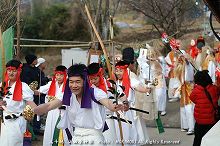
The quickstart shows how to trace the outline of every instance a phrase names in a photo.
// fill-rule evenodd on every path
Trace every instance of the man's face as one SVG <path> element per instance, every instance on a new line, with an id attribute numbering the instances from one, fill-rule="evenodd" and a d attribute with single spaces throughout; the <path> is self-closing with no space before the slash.
<path id="1" fill-rule="evenodd" d="M 46 69 L 47 64 L 46 63 L 45 61 L 44 63 L 40 64 L 40 66 L 42 69 L 42 70 Z"/>
<path id="2" fill-rule="evenodd" d="M 117 80 L 122 80 L 124 72 L 124 69 L 118 68 L 117 67 L 115 71 L 116 77 L 119 79 Z"/>
<path id="3" fill-rule="evenodd" d="M 10 81 L 16 81 L 17 71 L 16 69 L 8 69 L 7 72 L 8 76 Z"/>
<path id="4" fill-rule="evenodd" d="M 74 93 L 76 95 L 81 95 L 83 92 L 83 79 L 79 76 L 71 76 L 73 77 L 69 77 L 69 86 L 73 94 Z"/>
<path id="5" fill-rule="evenodd" d="M 98 76 L 90 76 L 89 79 L 91 84 L 95 85 L 96 87 L 99 86 L 100 77 Z"/>
<path id="6" fill-rule="evenodd" d="M 33 66 L 37 65 L 38 62 L 36 58 L 32 63 L 32 65 L 35 65 Z"/>
<path id="7" fill-rule="evenodd" d="M 135 63 L 133 61 L 129 66 L 129 68 L 131 71 L 135 71 Z"/>
<path id="8" fill-rule="evenodd" d="M 58 84 L 62 84 L 64 80 L 64 74 L 57 73 L 55 76 L 56 80 L 58 83 Z"/>

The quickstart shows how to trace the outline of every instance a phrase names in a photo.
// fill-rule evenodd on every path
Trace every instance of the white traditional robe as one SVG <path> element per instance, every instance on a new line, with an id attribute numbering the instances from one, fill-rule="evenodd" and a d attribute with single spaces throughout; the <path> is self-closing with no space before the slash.
<path id="1" fill-rule="evenodd" d="M 126 118 L 132 122 L 132 125 L 130 125 L 124 122 L 122 122 L 123 136 L 125 146 L 131 146 L 131 145 L 135 146 L 145 144 L 146 141 L 150 139 L 149 138 L 147 131 L 146 126 L 143 121 L 141 117 L 137 115 L 136 111 L 127 110 L 129 111 L 125 112 L 124 113 L 125 118 Z M 138 79 L 136 75 L 128 69 L 130 80 L 131 87 L 129 91 L 129 95 L 127 98 L 130 104 L 130 107 L 135 107 L 135 87 L 139 86 L 141 83 Z M 120 133 L 119 128 L 116 128 L 116 132 L 119 142 L 120 140 Z M 119 92 L 119 93 L 123 92 L 119 86 L 123 84 L 118 81 L 117 80 L 117 84 Z M 115 127 L 118 127 L 118 123 L 116 120 L 115 125 Z"/>
<path id="2" fill-rule="evenodd" d="M 105 141 L 107 146 L 118 146 L 121 145 L 116 143 L 117 138 L 116 133 L 115 120 L 110 118 L 110 117 L 114 115 L 114 112 L 110 111 L 109 109 L 105 108 L 106 110 L 106 122 L 108 126 L 108 130 L 107 130 L 103 132 L 103 137 L 104 135 Z M 107 97 L 109 98 L 110 96 L 114 96 L 111 92 L 107 92 Z M 107 84 L 106 79 L 104 79 L 106 87 L 106 89 L 108 89 L 108 85 Z M 93 84 L 92 87 L 95 87 Z M 113 99 L 112 101 L 114 101 Z"/>
<path id="3" fill-rule="evenodd" d="M 52 146 L 53 142 L 53 137 L 56 124 L 57 120 L 58 120 L 60 113 L 62 118 L 65 111 L 57 108 L 56 109 L 49 111 L 47 115 L 45 128 L 43 142 L 43 146 Z M 52 82 L 51 80 L 48 84 L 45 85 L 40 87 L 39 91 L 44 94 L 48 94 L 49 89 Z M 56 81 L 56 90 L 55 97 L 58 97 L 63 96 L 62 87 L 63 89 L 63 83 L 60 87 Z M 64 146 L 68 146 L 70 145 L 68 139 L 65 129 L 63 131 L 64 142 Z M 47 103 L 48 101 L 47 95 L 44 102 Z"/>
<path id="4" fill-rule="evenodd" d="M 103 131 L 106 117 L 106 114 L 104 106 L 96 103 L 97 102 L 92 101 L 91 104 L 92 104 L 92 108 L 91 109 L 81 108 L 80 104 L 77 100 L 75 95 L 73 93 L 70 100 L 70 106 L 67 107 L 66 111 L 59 124 L 59 128 L 60 127 L 64 129 L 70 126 L 75 128 L 74 132 L 73 133 L 72 144 L 71 146 L 100 146 L 104 146 L 105 144 L 103 143 L 105 140 L 103 135 L 102 132 Z M 100 89 L 96 88 L 94 88 L 94 95 L 96 100 L 98 101 L 107 97 L 106 93 Z M 58 98 L 61 100 L 62 102 L 62 98 Z"/>
<path id="5" fill-rule="evenodd" d="M 20 116 L 16 119 L 5 119 L 5 115 L 6 116 L 10 114 L 14 114 L 17 115 L 23 113 L 24 108 L 25 108 L 27 100 L 28 101 L 33 101 L 33 92 L 29 87 L 27 84 L 22 82 L 22 100 L 20 101 L 16 101 L 12 100 L 15 86 L 15 83 L 13 84 L 9 90 L 9 92 L 13 95 L 5 96 L 6 97 L 2 100 L 5 100 L 7 104 L 6 106 L 7 110 L 7 111 L 3 110 L 4 123 L 1 123 L 0 146 L 23 146 L 24 132 L 25 134 L 26 128 L 26 121 L 23 116 Z"/>
<path id="6" fill-rule="evenodd" d="M 166 111 L 166 107 L 167 95 L 167 89 L 165 77 L 166 73 L 166 67 L 167 67 L 165 59 L 163 56 L 161 56 L 157 58 L 161 59 L 160 60 L 160 65 L 162 70 L 161 71 L 161 75 L 157 75 L 157 77 L 156 77 L 158 80 L 158 84 L 155 89 L 156 90 L 157 102 L 157 107 L 158 111 Z"/>
<path id="7" fill-rule="evenodd" d="M 194 131 L 194 127 L 195 121 L 193 113 L 194 115 L 194 104 L 192 102 L 188 104 L 186 104 L 182 107 L 180 107 L 180 113 L 181 125 L 181 129 L 188 129 L 188 131 Z M 193 68 L 191 64 L 187 64 L 189 65 L 185 65 L 185 73 L 182 79 L 181 83 L 182 85 L 184 81 L 187 82 L 193 82 L 194 78 L 194 72 Z"/>
<path id="8" fill-rule="evenodd" d="M 213 83 L 217 82 L 216 81 L 216 66 L 214 62 L 213 61 L 209 61 L 208 68 L 208 72 L 209 70 L 208 74 L 209 74 L 211 78 Z"/>
<path id="9" fill-rule="evenodd" d="M 168 95 L 169 99 L 174 99 L 179 97 L 174 97 L 172 94 L 172 90 L 173 90 L 172 86 L 176 81 L 174 80 L 176 79 L 171 76 L 169 80 L 168 87 Z M 174 65 L 177 59 L 175 56 L 172 61 L 170 56 L 171 52 L 170 51 L 165 58 L 165 60 L 167 63 L 168 64 L 175 66 Z M 166 76 L 168 76 L 168 75 L 171 70 L 171 69 L 169 66 L 167 69 Z"/>

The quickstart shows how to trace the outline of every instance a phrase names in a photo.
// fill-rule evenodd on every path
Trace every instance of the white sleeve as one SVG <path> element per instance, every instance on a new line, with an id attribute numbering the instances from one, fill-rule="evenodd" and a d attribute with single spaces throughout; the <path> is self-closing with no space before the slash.
<path id="1" fill-rule="evenodd" d="M 169 55 L 170 55 L 170 51 L 165 58 L 165 61 L 169 64 L 170 64 L 171 66 L 172 62 Z"/>
<path id="2" fill-rule="evenodd" d="M 136 75 L 137 74 L 135 74 L 132 72 L 130 72 L 130 83 L 132 88 L 134 88 L 138 87 L 141 83 L 141 82 Z"/>
<path id="3" fill-rule="evenodd" d="M 102 99 L 107 98 L 107 94 L 102 90 L 97 88 L 94 88 L 94 95 L 96 100 L 98 101 Z"/>
<path id="4" fill-rule="evenodd" d="M 189 64 L 185 66 L 185 81 L 193 81 L 194 79 L 194 70 L 191 64 Z"/>
<path id="5" fill-rule="evenodd" d="M 215 83 L 216 79 L 215 75 L 216 69 L 216 67 L 213 61 L 210 61 L 208 65 L 208 72 L 209 70 L 208 74 L 209 74 L 211 78 L 213 83 Z"/>
<path id="6" fill-rule="evenodd" d="M 170 89 L 179 88 L 177 87 L 181 86 L 181 84 L 179 80 L 180 79 L 175 78 L 171 78 L 169 83 L 169 87 Z"/>
<path id="7" fill-rule="evenodd" d="M 22 94 L 23 100 L 28 101 L 33 101 L 34 98 L 33 97 L 34 93 L 26 83 L 22 82 L 22 92 L 23 96 Z"/>
<path id="8" fill-rule="evenodd" d="M 50 86 L 52 82 L 51 80 L 50 82 L 49 82 L 45 85 L 44 86 L 40 86 L 40 88 L 38 90 L 40 93 L 47 94 L 49 90 Z"/>
<path id="9" fill-rule="evenodd" d="M 63 100 L 63 96 L 64 92 L 61 91 L 57 93 L 56 96 L 58 99 L 62 101 Z"/>

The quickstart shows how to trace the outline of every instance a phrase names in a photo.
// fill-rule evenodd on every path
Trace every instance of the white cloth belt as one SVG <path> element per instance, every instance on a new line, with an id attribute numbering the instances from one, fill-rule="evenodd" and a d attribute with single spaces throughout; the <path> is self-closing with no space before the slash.
<path id="1" fill-rule="evenodd" d="M 94 135 L 98 135 L 102 134 L 102 131 L 100 130 L 94 129 L 80 128 L 76 127 L 74 132 L 74 136 L 81 136 L 81 137 L 85 136 Z"/>

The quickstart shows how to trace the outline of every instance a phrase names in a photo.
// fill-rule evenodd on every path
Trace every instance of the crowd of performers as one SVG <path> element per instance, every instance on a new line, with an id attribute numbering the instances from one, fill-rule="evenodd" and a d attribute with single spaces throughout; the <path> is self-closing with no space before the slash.
<path id="1" fill-rule="evenodd" d="M 83 64 L 74 64 L 67 69 L 64 65 L 58 65 L 54 71 L 54 75 L 51 80 L 46 77 L 43 71 L 45 60 L 34 55 L 27 55 L 25 58 L 27 63 L 22 66 L 22 62 L 15 60 L 9 61 L 6 65 L 6 71 L 2 88 L 3 99 L 0 103 L 0 108 L 3 112 L 3 116 L 1 125 L 0 144 L 6 146 L 21 146 L 25 145 L 24 138 L 24 133 L 31 129 L 27 127 L 27 120 L 35 114 L 34 118 L 31 123 L 36 134 L 40 128 L 35 126 L 39 124 L 39 116 L 47 113 L 43 142 L 43 146 L 59 146 L 82 145 L 107 145 L 111 146 L 116 145 L 142 145 L 146 144 L 149 139 L 146 127 L 145 120 L 156 120 L 160 116 L 166 116 L 166 111 L 167 97 L 170 102 L 176 101 L 180 101 L 180 111 L 181 131 L 186 131 L 188 136 L 194 134 L 195 118 L 197 128 L 201 128 L 201 124 L 206 124 L 206 115 L 200 124 L 198 119 L 200 113 L 194 110 L 196 100 L 194 94 L 190 95 L 194 88 L 194 74 L 198 71 L 207 70 L 213 84 L 220 86 L 220 77 L 219 60 L 220 62 L 219 50 L 212 49 L 207 45 L 201 36 L 196 41 L 192 39 L 190 48 L 183 50 L 177 40 L 171 39 L 169 42 L 171 50 L 166 56 L 162 56 L 156 48 L 146 45 L 145 49 L 140 50 L 139 57 L 135 59 L 133 48 L 123 48 L 121 60 L 117 60 L 113 68 L 113 79 L 109 80 L 105 77 L 105 70 L 100 63 L 92 63 L 87 66 Z M 217 121 L 211 121 L 211 125 Z M 45 99 L 44 103 L 42 103 L 42 99 Z"/>

